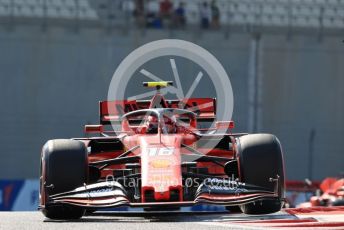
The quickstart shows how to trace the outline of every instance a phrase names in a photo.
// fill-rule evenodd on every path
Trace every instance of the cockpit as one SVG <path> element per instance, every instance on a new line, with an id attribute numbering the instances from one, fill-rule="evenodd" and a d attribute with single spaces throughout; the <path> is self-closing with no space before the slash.
<path id="1" fill-rule="evenodd" d="M 187 110 L 170 108 L 158 108 L 154 109 L 146 109 L 134 111 L 126 114 L 122 117 L 122 131 L 127 132 L 132 132 L 140 134 L 169 134 L 182 133 L 188 130 L 193 129 L 197 127 L 196 120 L 196 114 Z"/>

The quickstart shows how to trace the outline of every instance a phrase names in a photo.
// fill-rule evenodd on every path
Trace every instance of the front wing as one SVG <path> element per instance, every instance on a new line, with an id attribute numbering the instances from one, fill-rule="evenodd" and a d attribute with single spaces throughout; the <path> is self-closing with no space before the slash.
<path id="1" fill-rule="evenodd" d="M 136 202 L 130 202 L 125 189 L 120 183 L 114 181 L 108 182 L 102 182 L 89 185 L 85 185 L 74 190 L 49 196 L 48 199 L 47 206 L 66 204 L 76 206 L 93 209 L 94 208 L 109 208 L 123 206 L 140 207 L 171 206 L 191 206 L 197 204 L 207 204 L 231 206 L 236 205 L 240 205 L 264 199 L 281 199 L 282 195 L 278 188 L 279 178 L 277 174 L 277 178 L 268 178 L 273 183 L 275 183 L 275 187 L 274 191 L 257 186 L 225 179 L 211 178 L 206 179 L 199 187 L 195 195 L 195 199 L 192 201 L 168 202 L 148 202 L 144 203 Z"/>

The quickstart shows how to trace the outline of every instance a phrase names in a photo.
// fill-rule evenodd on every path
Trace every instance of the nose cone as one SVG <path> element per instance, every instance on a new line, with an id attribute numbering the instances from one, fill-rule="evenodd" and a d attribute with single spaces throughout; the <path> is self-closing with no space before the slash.
<path id="1" fill-rule="evenodd" d="M 154 199 L 157 200 L 169 200 L 170 198 L 170 193 L 169 191 L 165 191 L 163 192 L 155 192 L 154 195 Z"/>
<path id="2" fill-rule="evenodd" d="M 171 198 L 171 191 L 178 190 L 178 193 L 181 194 L 182 188 L 181 163 L 180 149 L 181 137 L 174 135 L 162 136 L 161 143 L 158 135 L 150 135 L 148 136 L 142 136 L 140 140 L 141 148 L 141 168 L 142 190 L 142 198 L 143 202 L 162 201 L 169 201 Z"/>

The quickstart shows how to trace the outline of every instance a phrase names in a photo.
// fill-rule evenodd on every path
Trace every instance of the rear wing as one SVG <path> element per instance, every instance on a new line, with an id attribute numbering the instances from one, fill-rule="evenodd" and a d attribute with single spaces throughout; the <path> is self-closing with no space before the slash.
<path id="1" fill-rule="evenodd" d="M 142 109 L 149 109 L 151 102 L 151 100 L 120 100 L 116 101 L 100 101 L 99 106 L 100 124 L 106 125 L 112 122 L 120 122 L 122 116 L 126 113 L 137 110 Z M 197 114 L 197 121 L 214 121 L 216 118 L 216 98 L 190 98 L 187 100 L 182 101 L 178 100 L 165 100 L 166 104 L 168 108 L 173 108 L 186 109 L 193 112 Z"/>

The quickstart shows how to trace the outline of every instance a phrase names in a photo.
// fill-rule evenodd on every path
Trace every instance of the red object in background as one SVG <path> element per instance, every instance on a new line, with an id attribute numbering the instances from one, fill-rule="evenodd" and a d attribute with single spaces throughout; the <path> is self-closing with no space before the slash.
<path id="1" fill-rule="evenodd" d="M 9 207 L 10 203 L 10 197 L 11 197 L 14 186 L 14 184 L 10 184 L 4 188 L 4 207 L 7 208 Z"/>
<path id="2" fill-rule="evenodd" d="M 318 181 L 313 181 L 309 184 L 308 182 L 308 185 L 305 181 L 301 181 L 289 180 L 291 181 L 286 181 L 286 187 L 288 191 L 308 192 L 314 192 L 318 189 L 319 189 L 321 183 Z"/>
<path id="3" fill-rule="evenodd" d="M 344 205 L 344 178 L 327 177 L 316 187 L 318 187 L 317 191 L 318 191 L 322 193 L 311 197 L 309 201 L 299 204 L 298 207 L 303 207 L 301 208 L 307 207 L 328 206 L 335 206 Z M 287 185 L 288 187 L 288 182 Z"/>
<path id="4" fill-rule="evenodd" d="M 321 183 L 320 186 L 319 186 L 322 191 L 325 192 L 331 188 L 333 184 L 337 181 L 337 178 L 327 177 L 329 178 L 325 178 Z"/>
<path id="5" fill-rule="evenodd" d="M 160 13 L 165 16 L 170 14 L 172 10 L 173 5 L 172 4 L 169 0 L 165 0 L 161 2 L 160 5 Z"/>
<path id="6" fill-rule="evenodd" d="M 309 198 L 315 195 L 317 190 L 319 190 L 320 182 L 316 181 L 312 181 L 312 182 L 307 180 L 303 181 L 289 180 L 291 181 L 286 181 L 286 192 L 287 190 L 286 197 L 287 201 L 286 203 L 286 207 L 297 207 L 299 204 L 307 202 Z"/>
<path id="7" fill-rule="evenodd" d="M 344 179 L 332 178 L 327 178 L 321 183 L 320 188 L 324 193 L 327 193 L 331 195 L 340 195 L 337 193 L 340 193 L 342 188 L 344 189 Z"/>

